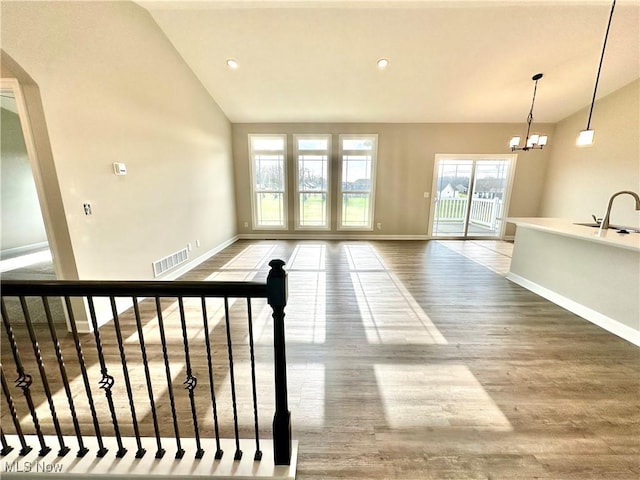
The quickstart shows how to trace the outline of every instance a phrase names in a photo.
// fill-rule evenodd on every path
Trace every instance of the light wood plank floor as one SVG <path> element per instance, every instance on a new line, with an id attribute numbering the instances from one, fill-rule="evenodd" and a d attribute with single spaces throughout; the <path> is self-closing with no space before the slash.
<path id="1" fill-rule="evenodd" d="M 363 479 L 637 479 L 640 475 L 640 349 L 512 283 L 493 270 L 503 269 L 506 245 L 479 245 L 445 242 L 238 241 L 185 276 L 187 280 L 265 279 L 271 257 L 287 261 L 290 294 L 286 321 L 289 392 L 294 437 L 300 441 L 298 476 L 300 480 Z M 273 410 L 271 324 L 264 302 L 253 302 L 261 431 L 268 435 Z M 192 363 L 198 379 L 198 414 L 205 436 L 213 435 L 206 367 L 197 305 L 188 304 Z M 189 436 L 192 429 L 186 393 L 177 387 L 184 379 L 184 356 L 175 303 L 167 300 L 164 304 L 182 435 Z M 139 419 L 150 420 L 144 377 L 136 349 L 137 335 L 131 315 L 124 314 L 122 322 Z M 217 303 L 209 311 L 221 411 L 227 408 L 226 329 Z M 245 300 L 238 300 L 231 307 L 237 382 L 249 380 Z M 124 433 L 131 435 L 127 402 L 117 373 L 118 353 L 111 324 L 101 329 L 118 391 L 116 399 Z M 152 303 L 142 302 L 145 339 L 148 345 L 154 381 L 162 386 L 163 372 Z M 251 391 L 239 388 L 241 436 L 252 435 Z M 156 393 L 162 435 L 171 436 L 168 395 L 160 389 Z M 99 378 L 91 334 L 82 336 L 91 375 Z M 46 330 L 37 327 L 49 372 L 56 369 Z M 94 389 L 101 417 L 108 425 L 108 414 L 101 390 Z M 12 381 L 11 356 L 3 337 L 2 362 Z M 16 327 L 24 358 L 31 352 L 23 329 Z M 88 408 L 78 405 L 83 427 L 92 432 Z M 70 360 L 75 355 L 70 338 L 63 338 L 63 351 Z M 480 248 L 487 267 L 465 256 Z M 230 419 L 221 415 L 223 436 L 232 436 Z M 3 399 L 2 423 L 4 431 L 12 431 Z M 64 408 L 60 382 L 53 381 L 57 401 Z M 26 417 L 23 401 L 15 394 L 20 413 Z M 48 407 L 40 397 L 39 410 L 45 417 Z M 73 434 L 68 419 L 62 414 L 66 433 Z M 487 260 L 492 250 L 500 257 L 494 262 Z M 50 422 L 42 422 L 48 434 L 53 432 Z M 71 377 L 79 375 L 69 360 Z M 148 424 L 142 434 L 154 433 Z M 32 361 L 26 366 L 37 375 Z"/>

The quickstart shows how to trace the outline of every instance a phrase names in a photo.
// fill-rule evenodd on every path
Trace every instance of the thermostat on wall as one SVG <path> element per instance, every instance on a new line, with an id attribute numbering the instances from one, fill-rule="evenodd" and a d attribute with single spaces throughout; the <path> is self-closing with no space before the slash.
<path id="1" fill-rule="evenodd" d="M 114 162 L 113 164 L 114 170 L 115 175 L 126 175 L 127 173 L 127 169 L 125 164 L 123 163 Z"/>

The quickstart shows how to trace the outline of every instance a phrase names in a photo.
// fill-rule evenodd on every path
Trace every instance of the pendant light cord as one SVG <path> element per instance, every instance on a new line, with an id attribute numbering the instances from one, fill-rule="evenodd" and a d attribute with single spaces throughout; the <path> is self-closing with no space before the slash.
<path id="1" fill-rule="evenodd" d="M 590 123 L 594 106 L 599 79 L 600 74 L 603 61 L 609 32 L 614 11 L 616 0 L 613 0 L 607 27 L 604 40 L 602 52 L 597 73 L 593 96 L 590 109 L 586 130 L 590 130 Z"/>

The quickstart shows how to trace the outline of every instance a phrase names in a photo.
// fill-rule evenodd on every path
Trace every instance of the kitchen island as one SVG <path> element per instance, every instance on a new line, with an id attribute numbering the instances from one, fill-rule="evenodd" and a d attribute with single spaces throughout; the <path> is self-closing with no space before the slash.
<path id="1" fill-rule="evenodd" d="M 508 218 L 507 222 L 514 223 L 517 227 L 510 271 L 507 275 L 508 279 L 625 339 L 640 346 L 640 233 L 618 233 L 616 229 L 609 229 L 600 233 L 598 228 L 574 224 L 571 220 L 552 218 Z"/>

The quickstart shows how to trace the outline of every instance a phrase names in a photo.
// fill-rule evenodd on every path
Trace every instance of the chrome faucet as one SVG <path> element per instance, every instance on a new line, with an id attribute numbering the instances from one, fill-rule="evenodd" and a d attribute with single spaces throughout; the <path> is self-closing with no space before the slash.
<path id="1" fill-rule="evenodd" d="M 640 210 L 640 197 L 637 193 L 630 191 L 620 191 L 615 193 L 610 197 L 607 209 L 605 215 L 600 224 L 600 233 L 604 230 L 608 229 L 610 220 L 610 214 L 613 202 L 616 197 L 623 194 L 628 194 L 632 196 L 635 200 L 635 210 Z"/>

